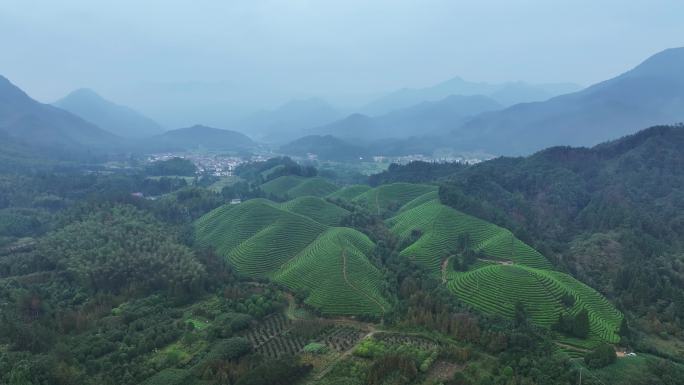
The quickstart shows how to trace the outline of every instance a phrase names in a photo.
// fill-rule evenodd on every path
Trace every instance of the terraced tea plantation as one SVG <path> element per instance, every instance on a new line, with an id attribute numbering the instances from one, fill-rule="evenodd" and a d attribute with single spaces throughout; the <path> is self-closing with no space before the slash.
<path id="1" fill-rule="evenodd" d="M 263 184 L 260 187 L 266 194 L 290 199 L 305 196 L 312 196 L 323 197 L 337 191 L 339 187 L 322 178 L 318 177 L 308 178 L 299 176 L 290 175 L 279 177 Z"/>
<path id="2" fill-rule="evenodd" d="M 308 217 L 320 223 L 330 226 L 338 226 L 344 217 L 349 214 L 349 211 L 320 198 L 311 196 L 306 196 L 291 200 L 280 205 L 279 207 L 287 211 Z"/>
<path id="3" fill-rule="evenodd" d="M 549 327 L 557 321 L 559 313 L 566 312 L 574 315 L 585 309 L 589 312 L 590 327 L 589 340 L 619 342 L 619 337 L 617 333 L 623 316 L 597 292 L 569 276 L 562 273 L 525 267 L 520 265 L 491 265 L 465 273 L 458 274 L 446 285 L 465 302 L 486 313 L 513 317 L 515 303 L 522 302 L 531 319 L 538 325 Z M 561 300 L 564 295 L 571 295 L 576 299 L 571 308 L 566 308 Z"/>
<path id="4" fill-rule="evenodd" d="M 332 193 L 328 197 L 346 200 L 360 204 L 366 207 L 373 212 L 380 214 L 387 211 L 393 212 L 415 199 L 421 196 L 429 193 L 433 193 L 436 199 L 437 186 L 429 185 L 402 183 L 394 183 L 371 188 L 359 185 L 346 187 Z"/>
<path id="5" fill-rule="evenodd" d="M 311 218 L 288 210 L 304 213 L 308 212 L 325 222 L 334 222 L 342 212 L 327 207 L 327 202 L 309 198 L 279 204 L 263 199 L 254 199 L 235 206 L 224 205 L 200 218 L 195 224 L 197 239 L 200 244 L 213 247 L 231 263 L 240 273 L 257 278 L 269 278 L 294 290 L 304 290 L 309 294 L 304 301 L 327 315 L 380 315 L 389 310 L 389 305 L 381 293 L 382 274 L 367 258 L 375 246 L 366 235 L 350 228 L 330 227 Z"/>
<path id="6" fill-rule="evenodd" d="M 441 262 L 456 248 L 459 236 L 468 235 L 474 250 L 482 253 L 491 258 L 503 261 L 509 261 L 531 267 L 551 269 L 550 263 L 539 253 L 513 236 L 510 231 L 490 223 L 460 212 L 444 205 L 435 199 L 427 200 L 431 195 L 420 196 L 416 201 L 410 202 L 398 212 L 400 213 L 387 221 L 388 227 L 403 240 L 408 240 L 417 229 L 421 235 L 417 241 L 401 251 L 401 255 L 415 259 L 423 264 L 436 274 L 439 272 Z"/>
<path id="7" fill-rule="evenodd" d="M 304 302 L 320 309 L 326 314 L 333 315 L 356 314 L 376 314 L 379 308 L 382 313 L 389 309 L 389 304 L 384 300 L 379 291 L 379 284 L 382 280 L 381 274 L 368 260 L 366 256 L 371 253 L 374 245 L 365 235 L 353 229 L 337 227 L 327 230 L 274 274 L 273 279 L 290 287 L 298 289 L 316 288 Z"/>
<path id="8" fill-rule="evenodd" d="M 556 271 L 544 256 L 518 239 L 508 230 L 440 204 L 435 186 L 395 183 L 370 189 L 366 186 L 353 186 L 325 193 L 328 188 L 321 188 L 317 193 L 358 203 L 382 214 L 396 213 L 385 222 L 389 228 L 406 245 L 399 255 L 420 262 L 444 282 L 451 292 L 473 308 L 488 314 L 513 317 L 515 304 L 521 301 L 534 324 L 546 327 L 553 325 L 561 313 L 576 315 L 586 308 L 590 323 L 589 337 L 584 341 L 562 335 L 557 337 L 566 345 L 582 349 L 591 348 L 601 341 L 617 342 L 622 315 L 599 293 L 566 274 Z M 353 229 L 338 226 L 349 211 L 323 199 L 311 196 L 303 196 L 284 203 L 277 203 L 264 199 L 253 199 L 238 205 L 225 205 L 203 216 L 195 224 L 198 242 L 216 248 L 239 272 L 252 277 L 269 278 L 293 290 L 307 293 L 304 303 L 318 309 L 323 315 L 382 315 L 391 308 L 382 291 L 383 275 L 368 259 L 375 245 L 367 236 Z M 469 247 L 476 252 L 476 261 L 469 265 L 467 272 L 454 272 L 448 260 L 458 253 L 459 239 L 468 238 Z M 319 183 L 314 178 L 284 177 L 270 181 L 271 187 L 295 192 Z M 275 356 L 280 352 L 301 349 L 307 341 L 286 341 L 281 337 L 272 337 L 273 342 L 264 343 L 265 354 Z M 568 297 L 575 299 L 568 305 Z"/>
<path id="9" fill-rule="evenodd" d="M 398 211 L 397 215 L 385 221 L 391 230 L 403 241 L 414 241 L 401 251 L 401 255 L 418 261 L 445 281 L 449 289 L 462 300 L 481 312 L 513 318 L 515 303 L 522 302 L 534 323 L 549 328 L 563 312 L 574 315 L 586 308 L 589 315 L 590 325 L 589 339 L 583 340 L 562 337 L 565 344 L 585 348 L 591 348 L 601 341 L 614 343 L 619 341 L 618 332 L 623 316 L 599 293 L 568 275 L 553 270 L 551 264 L 538 252 L 513 236 L 510 231 L 443 205 L 436 199 L 430 199 L 435 193 L 428 193 L 408 203 Z M 472 264 L 468 272 L 442 271 L 443 264 L 457 248 L 459 237 L 466 234 L 471 241 L 470 247 L 482 257 Z M 567 296 L 574 298 L 574 304 L 568 309 L 562 299 Z"/>

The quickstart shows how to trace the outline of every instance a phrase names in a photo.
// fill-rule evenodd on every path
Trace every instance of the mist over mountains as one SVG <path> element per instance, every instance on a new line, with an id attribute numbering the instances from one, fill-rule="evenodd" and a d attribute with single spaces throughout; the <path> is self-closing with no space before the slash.
<path id="1" fill-rule="evenodd" d="M 290 101 L 273 110 L 266 110 L 254 113 L 230 126 L 256 138 L 268 142 L 281 142 L 291 140 L 301 136 L 305 129 L 319 126 L 330 122 L 342 116 L 341 112 L 324 100 L 319 98 L 311 98 Z"/>
<path id="2" fill-rule="evenodd" d="M 460 148 L 478 147 L 496 154 L 525 154 L 547 147 L 557 145 L 588 146 L 636 132 L 640 128 L 661 124 L 684 122 L 684 48 L 672 48 L 654 55 L 633 69 L 617 77 L 594 85 L 578 92 L 560 96 L 541 102 L 517 104 L 501 111 L 485 113 L 460 126 L 455 125 L 451 135 L 455 147 Z"/>
<path id="3" fill-rule="evenodd" d="M 309 131 L 314 134 L 335 136 L 368 144 L 375 151 L 381 149 L 388 153 L 418 153 L 431 154 L 435 149 L 447 147 L 455 151 L 468 152 L 476 151 L 493 155 L 524 155 L 554 145 L 588 146 L 633 133 L 641 128 L 661 124 L 684 122 L 684 48 L 672 48 L 654 55 L 628 72 L 580 91 L 554 97 L 544 101 L 517 104 L 504 108 L 491 97 L 478 96 L 464 97 L 451 96 L 438 102 L 426 102 L 377 117 L 355 114 L 337 122 Z M 491 91 L 489 87 L 455 80 L 455 84 L 465 84 L 462 92 Z M 402 100 L 403 95 L 413 94 L 407 91 L 395 95 L 394 100 Z M 481 104 L 469 103 L 477 99 Z"/>
<path id="4" fill-rule="evenodd" d="M 519 103 L 545 100 L 558 95 L 579 90 L 581 86 L 570 83 L 544 84 L 536 85 L 523 82 L 510 82 L 499 84 L 466 81 L 458 76 L 448 80 L 429 87 L 413 89 L 405 88 L 388 94 L 376 100 L 361 108 L 359 112 L 369 115 L 382 115 L 394 110 L 406 108 L 424 102 L 438 101 L 453 95 L 472 96 L 476 95 L 489 97 L 503 106 L 508 106 Z"/>
<path id="5" fill-rule="evenodd" d="M 30 97 L 4 77 L 0 76 L 0 132 L 7 136 L 18 146 L 40 150 L 47 150 L 65 155 L 72 151 L 87 150 L 105 150 L 114 148 L 122 144 L 122 140 L 117 136 L 104 130 L 93 124 L 71 113 L 56 107 L 38 102 Z"/>
<path id="6" fill-rule="evenodd" d="M 456 78 L 433 87 L 391 93 L 358 111 L 377 111 L 397 107 L 379 115 L 346 112 L 319 98 L 294 100 L 272 110 L 265 110 L 234 121 L 220 129 L 198 124 L 167 132 L 156 122 L 131 108 L 110 102 L 90 90 L 78 90 L 52 105 L 39 103 L 4 78 L 0 78 L 0 131 L 6 138 L 5 148 L 12 146 L 14 153 L 27 148 L 48 149 L 56 154 L 74 151 L 133 151 L 137 152 L 187 150 L 201 148 L 247 151 L 263 144 L 275 150 L 294 155 L 325 153 L 336 159 L 356 159 L 373 155 L 431 154 L 444 150 L 495 155 L 513 155 L 528 154 L 546 147 L 558 145 L 588 146 L 632 133 L 641 128 L 661 124 L 684 122 L 684 48 L 672 48 L 654 55 L 624 74 L 579 91 L 553 97 L 547 100 L 509 105 L 514 99 L 539 98 L 574 87 L 566 84 L 531 86 L 521 83 L 490 84 L 469 82 Z M 446 94 L 442 99 L 432 100 Z"/>
<path id="7" fill-rule="evenodd" d="M 84 119 L 97 125 L 101 128 L 119 136 L 129 138 L 141 138 L 146 137 L 160 133 L 164 131 L 162 127 L 151 119 L 128 107 L 119 105 L 105 99 L 90 89 L 78 89 L 61 99 L 53 103 L 55 106 L 70 112 Z"/>
<path id="8" fill-rule="evenodd" d="M 254 142 L 244 134 L 234 131 L 199 125 L 167 131 L 161 134 L 144 139 L 136 144 L 138 149 L 143 152 L 147 151 L 156 152 L 200 150 L 248 151 L 256 146 Z"/>
<path id="9" fill-rule="evenodd" d="M 483 112 L 501 109 L 502 105 L 487 96 L 477 95 L 468 96 L 460 95 L 451 95 L 437 101 L 424 101 L 406 108 L 397 109 L 383 115 L 375 117 L 356 113 L 336 122 L 310 130 L 311 133 L 337 135 L 344 138 L 355 139 L 365 141 L 392 138 L 405 138 L 415 136 L 437 135 L 448 131 L 453 126 Z"/>

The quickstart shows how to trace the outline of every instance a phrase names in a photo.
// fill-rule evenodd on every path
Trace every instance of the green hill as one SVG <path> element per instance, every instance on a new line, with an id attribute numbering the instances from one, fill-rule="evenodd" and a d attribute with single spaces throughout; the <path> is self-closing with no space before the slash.
<path id="1" fill-rule="evenodd" d="M 437 189 L 429 192 L 419 196 L 412 200 L 407 203 L 400 208 L 399 213 L 406 211 L 421 205 L 424 203 L 431 201 L 436 200 L 438 201 L 439 197 Z"/>
<path id="2" fill-rule="evenodd" d="M 449 290 L 465 303 L 482 312 L 510 318 L 514 316 L 516 302 L 523 304 L 532 322 L 540 326 L 550 328 L 562 314 L 575 315 L 586 309 L 589 317 L 589 336 L 582 340 L 558 334 L 557 338 L 564 343 L 588 348 L 602 341 L 617 342 L 622 316 L 601 294 L 566 274 L 556 271 L 544 256 L 518 239 L 508 230 L 440 204 L 435 186 L 399 183 L 371 189 L 351 187 L 337 191 L 328 196 L 346 197 L 380 211 L 398 211 L 386 224 L 405 246 L 399 254 L 423 264 L 436 275 L 440 275 Z M 239 272 L 249 276 L 269 278 L 294 290 L 303 290 L 306 294 L 306 303 L 329 315 L 381 315 L 389 309 L 389 304 L 381 293 L 382 273 L 367 259 L 375 246 L 367 236 L 353 229 L 337 227 L 347 211 L 318 197 L 304 196 L 282 203 L 277 203 L 264 199 L 253 199 L 239 205 L 220 207 L 200 218 L 195 225 L 198 240 L 201 244 L 214 246 Z M 455 272 L 444 260 L 458 252 L 459 240 L 468 239 L 469 247 L 475 251 L 476 259 L 467 272 Z M 301 187 L 306 178 L 287 177 L 274 180 L 279 187 L 290 190 Z"/>
<path id="3" fill-rule="evenodd" d="M 316 197 L 310 196 L 303 196 L 281 204 L 280 207 L 285 210 L 308 217 L 320 223 L 330 226 L 339 226 L 342 220 L 349 212 L 347 210 L 326 201 L 326 200 Z"/>
<path id="4" fill-rule="evenodd" d="M 348 228 L 335 227 L 327 230 L 280 269 L 274 276 L 274 280 L 292 288 L 303 289 L 313 289 L 305 302 L 320 309 L 326 314 L 334 315 L 355 314 L 378 314 L 388 310 L 389 305 L 379 292 L 380 283 L 382 279 L 380 272 L 369 262 L 367 255 L 372 252 L 374 245 L 368 237 L 358 231 Z"/>
<path id="5" fill-rule="evenodd" d="M 589 341 L 584 341 L 585 345 L 600 341 L 619 342 L 618 332 L 623 315 L 618 311 L 600 294 L 567 274 L 547 270 L 535 269 L 519 265 L 506 265 L 496 264 L 483 267 L 464 273 L 454 273 L 446 286 L 461 299 L 482 312 L 513 318 L 515 303 L 522 302 L 532 321 L 541 326 L 549 327 L 558 320 L 558 315 L 564 312 L 575 315 L 585 308 L 589 315 Z M 563 305 L 563 297 L 567 295 L 572 296 L 575 300 L 572 306 Z"/>
<path id="6" fill-rule="evenodd" d="M 318 177 L 309 178 L 300 176 L 291 175 L 287 175 L 276 178 L 261 185 L 261 189 L 267 194 L 283 198 L 290 199 L 305 196 L 315 196 L 322 197 L 332 193 L 339 188 L 335 185 L 322 178 Z"/>
<path id="7" fill-rule="evenodd" d="M 403 183 L 393 183 L 373 188 L 356 196 L 352 200 L 357 203 L 364 205 L 374 212 L 382 213 L 384 211 L 396 211 L 404 205 L 420 196 L 430 192 L 437 191 L 437 187 L 430 185 Z"/>
<path id="8" fill-rule="evenodd" d="M 390 307 L 380 294 L 381 272 L 366 258 L 375 245 L 364 235 L 353 229 L 330 227 L 304 215 L 308 213 L 322 221 L 332 223 L 339 219 L 344 210 L 317 198 L 305 197 L 281 204 L 262 199 L 254 199 L 235 206 L 225 205 L 214 210 L 196 221 L 195 229 L 198 242 L 203 245 L 212 246 L 232 264 L 238 272 L 249 276 L 270 278 L 292 289 L 302 289 L 307 291 L 306 302 L 318 308 L 323 314 L 338 315 L 382 314 Z"/>
<path id="9" fill-rule="evenodd" d="M 542 255 L 513 236 L 510 231 L 490 223 L 460 212 L 440 203 L 435 199 L 420 202 L 430 197 L 429 193 L 410 202 L 394 217 L 386 221 L 391 230 L 403 240 L 407 240 L 417 232 L 421 235 L 416 241 L 400 252 L 402 255 L 413 258 L 427 266 L 437 274 L 442 260 L 455 250 L 459 237 L 467 234 L 471 243 L 470 247 L 490 258 L 510 261 L 532 267 L 550 269 L 551 265 Z"/>
<path id="10" fill-rule="evenodd" d="M 226 257 L 236 268 L 241 273 L 254 277 L 268 277 L 290 258 L 311 242 L 326 229 L 326 226 L 306 217 L 280 209 L 272 202 L 261 199 L 254 199 L 233 207 L 225 205 L 201 217 L 196 224 L 199 243 L 215 246 L 218 253 Z"/>
<path id="11" fill-rule="evenodd" d="M 565 343 L 589 348 L 600 341 L 619 342 L 618 332 L 623 315 L 599 293 L 570 276 L 553 270 L 552 265 L 538 252 L 513 236 L 510 231 L 443 205 L 436 199 L 434 192 L 429 192 L 414 199 L 403 206 L 397 215 L 386 221 L 392 232 L 409 245 L 401 251 L 400 255 L 413 259 L 424 265 L 436 275 L 440 274 L 450 290 L 464 302 L 483 312 L 510 318 L 514 316 L 515 303 L 521 302 L 535 324 L 548 328 L 557 321 L 561 313 L 576 315 L 584 308 L 588 311 L 590 323 L 589 339 L 583 340 L 562 336 L 558 337 Z M 442 263 L 456 251 L 458 242 L 465 234 L 469 237 L 470 247 L 480 256 L 469 268 L 468 272 L 455 272 Z M 567 296 L 574 298 L 574 304 L 565 306 Z"/>

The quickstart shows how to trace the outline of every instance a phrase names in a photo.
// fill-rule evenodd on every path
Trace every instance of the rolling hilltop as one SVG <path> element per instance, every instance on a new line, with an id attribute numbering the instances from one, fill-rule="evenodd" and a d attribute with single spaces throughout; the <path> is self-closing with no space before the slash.
<path id="1" fill-rule="evenodd" d="M 331 227 L 298 213 L 314 213 L 316 218 L 325 222 L 332 218 L 331 224 L 343 211 L 334 205 L 318 202 L 316 197 L 303 202 L 292 202 L 281 205 L 265 200 L 251 200 L 237 206 L 225 205 L 207 214 L 197 221 L 196 226 L 199 242 L 214 246 L 220 254 L 226 257 L 239 272 L 254 277 L 268 277 L 294 290 L 305 290 L 307 294 L 306 303 L 319 309 L 325 314 L 380 315 L 390 308 L 380 289 L 381 275 L 379 270 L 369 262 L 368 257 L 374 246 L 367 236 L 351 228 Z M 315 205 L 310 209 L 303 209 L 302 204 Z"/>
<path id="2" fill-rule="evenodd" d="M 400 251 L 400 257 L 409 259 L 423 266 L 434 276 L 440 278 L 451 294 L 483 313 L 512 318 L 515 312 L 514 305 L 519 302 L 524 305 L 534 323 L 547 329 L 555 325 L 560 315 L 573 318 L 585 313 L 588 319 L 587 334 L 581 339 L 560 335 L 556 337 L 575 349 L 583 349 L 595 346 L 602 341 L 617 342 L 622 316 L 602 295 L 568 275 L 557 271 L 544 256 L 517 238 L 508 230 L 441 204 L 436 186 L 404 183 L 385 184 L 372 189 L 366 186 L 337 187 L 325 185 L 323 179 L 283 176 L 266 183 L 261 188 L 273 195 L 280 191 L 282 196 L 294 196 L 293 191 L 314 193 L 329 200 L 306 195 L 281 204 L 258 198 L 237 205 L 225 205 L 200 218 L 195 225 L 198 240 L 203 244 L 212 246 L 243 274 L 271 279 L 295 290 L 306 290 L 306 303 L 326 314 L 364 314 L 380 316 L 391 309 L 392 298 L 381 290 L 383 277 L 379 269 L 370 259 L 375 246 L 367 236 L 351 228 L 339 227 L 351 213 L 343 206 L 354 203 L 387 218 L 386 226 L 404 247 Z M 465 261 L 465 249 L 472 260 Z"/>
<path id="3" fill-rule="evenodd" d="M 245 135 L 235 131 L 227 130 L 199 125 L 172 130 L 163 133 L 143 140 L 137 145 L 146 151 L 179 151 L 199 149 L 214 150 L 221 150 L 244 151 L 254 148 L 256 145 L 250 138 Z"/>
<path id="4" fill-rule="evenodd" d="M 280 147 L 280 152 L 291 155 L 304 157 L 310 154 L 315 154 L 320 160 L 347 161 L 357 161 L 361 159 L 369 157 L 370 153 L 366 147 L 354 144 L 332 135 L 308 135 L 293 141 Z"/>

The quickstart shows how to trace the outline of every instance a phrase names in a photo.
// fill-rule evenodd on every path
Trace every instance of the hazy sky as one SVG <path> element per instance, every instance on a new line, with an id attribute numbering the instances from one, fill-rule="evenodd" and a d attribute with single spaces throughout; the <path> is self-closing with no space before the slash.
<path id="1" fill-rule="evenodd" d="M 293 97 L 321 96 L 340 104 L 398 88 L 424 86 L 458 75 L 469 80 L 488 81 L 573 82 L 585 85 L 619 74 L 664 48 L 684 45 L 684 0 L 483 0 L 473 1 L 443 0 L 211 0 L 127 0 L 107 1 L 85 0 L 0 0 L 0 72 L 40 101 L 52 101 L 77 87 L 90 87 L 119 102 L 140 105 L 152 102 L 141 95 L 168 89 L 181 93 L 188 89 L 216 91 L 216 95 L 234 92 L 225 98 L 236 106 L 262 104 L 266 108 Z"/>

